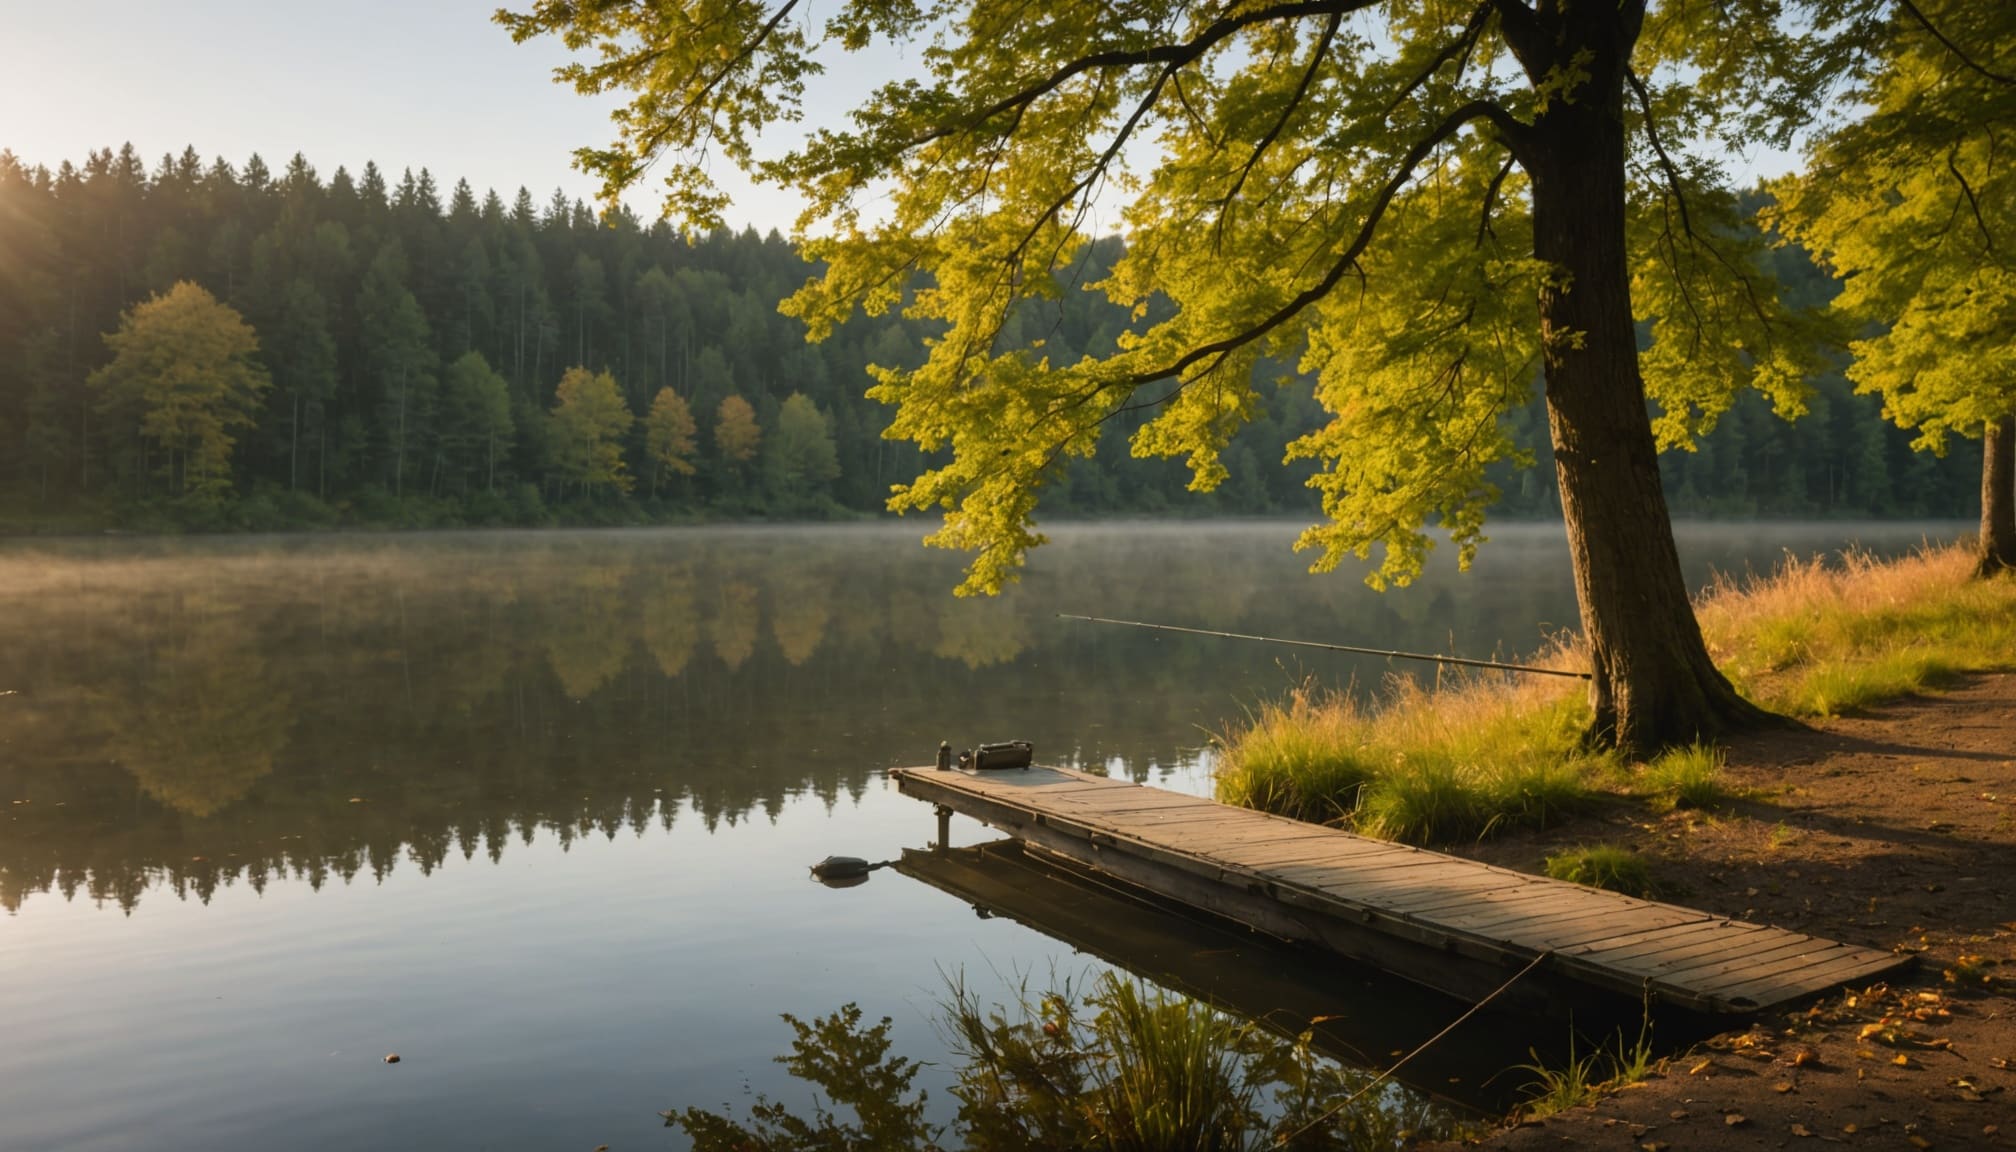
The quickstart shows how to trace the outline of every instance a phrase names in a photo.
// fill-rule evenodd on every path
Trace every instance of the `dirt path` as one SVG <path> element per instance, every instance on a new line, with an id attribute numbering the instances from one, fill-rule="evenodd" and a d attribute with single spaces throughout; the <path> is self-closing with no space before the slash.
<path id="1" fill-rule="evenodd" d="M 1616 842 L 1647 855 L 1665 897 L 1694 906 L 1860 944 L 1918 951 L 1922 963 L 1904 982 L 1834 996 L 1791 1014 L 1760 1020 L 1749 1032 L 1725 1035 L 1670 1061 L 1659 1075 L 1599 1103 L 1491 1135 L 1485 1146 L 1505 1152 L 1566 1148 L 1685 1152 L 1839 1145 L 1902 1149 L 2016 1149 L 2016 673 L 1981 676 L 1937 698 L 1908 700 L 1807 731 L 1770 733 L 1731 744 L 1726 781 L 1743 795 L 1713 813 L 1681 811 L 1659 818 L 1622 805 L 1548 833 L 1480 845 L 1472 855 L 1535 871 L 1546 854 L 1577 843 Z"/>

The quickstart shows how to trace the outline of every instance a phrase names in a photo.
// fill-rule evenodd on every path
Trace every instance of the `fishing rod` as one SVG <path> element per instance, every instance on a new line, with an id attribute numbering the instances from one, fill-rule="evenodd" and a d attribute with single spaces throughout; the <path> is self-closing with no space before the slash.
<path id="1" fill-rule="evenodd" d="M 1504 671 L 1577 678 L 1587 680 L 1592 678 L 1591 673 L 1501 662 L 1302 640 L 1290 639 L 1081 615 L 1058 613 L 1056 617 L 1063 619 L 1223 638 L 1246 640 L 1400 659 L 1415 660 Z"/>

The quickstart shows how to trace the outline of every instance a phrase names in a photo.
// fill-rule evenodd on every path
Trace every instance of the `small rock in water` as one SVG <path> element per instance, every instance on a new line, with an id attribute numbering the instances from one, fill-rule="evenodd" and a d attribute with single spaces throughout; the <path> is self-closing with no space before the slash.
<path id="1" fill-rule="evenodd" d="M 401 1057 L 396 1053 L 387 1054 L 383 1059 L 384 1063 L 391 1064 L 395 1064 L 401 1062 Z"/>

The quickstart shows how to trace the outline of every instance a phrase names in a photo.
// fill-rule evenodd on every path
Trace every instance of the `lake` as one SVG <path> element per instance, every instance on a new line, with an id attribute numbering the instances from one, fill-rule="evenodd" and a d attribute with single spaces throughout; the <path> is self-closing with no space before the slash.
<path id="1" fill-rule="evenodd" d="M 996 600 L 952 598 L 961 557 L 918 547 L 916 524 L 588 532 L 4 542 L 0 554 L 0 1148 L 679 1148 L 656 1113 L 685 1105 L 746 1107 L 758 1092 L 805 1098 L 772 1059 L 789 1045 L 783 1011 L 809 1018 L 851 1002 L 892 1019 L 901 1051 L 942 1062 L 946 1046 L 932 1023 L 949 973 L 988 993 L 1101 968 L 1068 944 L 892 871 L 845 891 L 810 883 L 805 866 L 831 853 L 885 860 L 932 837 L 932 812 L 888 786 L 886 768 L 932 761 L 938 744 L 1028 738 L 1042 761 L 1100 768 L 1173 789 L 1209 791 L 1208 737 L 1303 678 L 1365 686 L 1402 669 L 1378 659 L 1069 622 L 1063 612 L 1470 656 L 1518 656 L 1577 619 L 1559 525 L 1500 525 L 1467 576 L 1442 549 L 1415 587 L 1375 594 L 1352 571 L 1312 577 L 1289 547 L 1297 526 L 1278 522 L 1063 525 L 1032 559 L 1023 584 Z M 1857 542 L 1883 552 L 1963 535 L 1966 525 L 1828 523 L 1681 527 L 1690 582 Z M 1339 1013 L 1425 1015 L 1365 973 L 1339 978 Z M 955 820 L 955 845 L 990 839 L 987 830 Z"/>

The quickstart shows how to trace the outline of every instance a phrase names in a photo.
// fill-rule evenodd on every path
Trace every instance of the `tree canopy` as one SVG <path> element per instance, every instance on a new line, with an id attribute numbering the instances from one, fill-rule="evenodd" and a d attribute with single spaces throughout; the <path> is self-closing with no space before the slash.
<path id="1" fill-rule="evenodd" d="M 1805 172 L 1776 186 L 1784 202 L 1775 222 L 1817 254 L 1845 284 L 1834 306 L 1864 328 L 1847 375 L 1865 390 L 1881 393 L 1894 420 L 1920 431 L 1922 444 L 1939 448 L 1950 432 L 1976 436 L 1985 422 L 2008 414 L 2016 403 L 2016 182 L 2002 156 L 2016 130 L 2016 78 L 1989 79 L 1925 29 L 1906 25 L 1869 79 L 1852 93 L 1870 111 L 1816 141 Z M 1935 5 L 1945 34 L 1963 39 L 1991 66 L 2016 56 L 2016 14 L 2002 5 Z"/>
<path id="2" fill-rule="evenodd" d="M 866 364 L 915 364 L 935 322 L 896 315 L 852 320 L 815 347 L 776 305 L 817 270 L 780 236 L 747 230 L 683 234 L 619 210 L 598 216 L 564 197 L 499 196 L 421 171 L 388 180 L 376 167 L 321 175 L 301 156 L 272 173 L 258 159 L 202 164 L 190 150 L 148 169 L 130 149 L 105 149 L 49 170 L 0 153 L 0 518 L 85 527 L 173 522 L 266 530 L 314 524 L 538 524 L 603 520 L 623 498 L 612 492 L 562 498 L 544 421 L 568 353 L 586 347 L 588 368 L 611 372 L 640 417 L 662 387 L 677 390 L 705 430 L 721 397 L 738 391 L 767 428 L 790 393 L 803 392 L 827 415 L 842 470 L 827 491 L 840 508 L 871 513 L 927 462 L 912 443 L 882 439 L 889 409 L 866 397 Z M 1958 515 L 1972 502 L 1979 441 L 1958 440 L 1944 458 L 1909 451 L 1910 436 L 1880 418 L 1880 404 L 1831 371 L 1813 381 L 1809 415 L 1793 426 L 1775 418 L 1761 393 L 1743 395 L 1691 452 L 1667 452 L 1660 464 L 1676 515 L 1819 517 Z M 231 454 L 232 490 L 220 504 L 162 503 L 166 488 L 138 480 L 133 434 L 94 413 L 84 379 L 110 359 L 97 334 L 116 328 L 122 312 L 186 279 L 238 310 L 255 330 L 273 386 Z M 1191 493 L 1182 461 L 1130 459 L 1127 440 L 1153 411 L 1117 416 L 1091 457 L 1069 459 L 1043 497 L 1048 515 L 1314 514 L 1319 497 L 1304 486 L 1317 461 L 1278 466 L 1288 444 L 1327 421 L 1308 376 L 1266 359 L 1255 370 L 1262 409 L 1221 454 L 1230 476 L 1214 493 Z M 388 240 L 403 254 L 402 283 L 422 307 L 442 391 L 432 422 L 407 436 L 423 464 L 395 498 L 397 405 L 385 405 L 356 311 L 364 283 Z M 1003 346 L 1041 339 L 1053 359 L 1104 353 L 1128 327 L 1128 313 L 1096 293 L 1074 292 L 1010 315 Z M 1504 516 L 1559 515 L 1545 405 L 1538 399 L 1506 419 L 1513 446 L 1534 468 L 1503 460 L 1486 470 Z M 509 384 L 511 431 L 479 469 L 463 445 L 449 372 L 471 350 Z M 724 504 L 711 437 L 699 435 L 692 481 L 640 490 L 620 515 L 630 521 L 756 512 L 768 492 L 743 492 L 743 505 Z M 1833 283 L 1791 247 L 1771 253 L 1776 275 L 1796 298 L 1824 303 Z M 1088 277 L 1102 276 L 1125 243 L 1103 236 L 1083 256 Z M 650 474 L 648 434 L 641 421 L 626 446 L 633 474 Z M 601 282 L 577 279 L 575 255 L 591 256 Z"/>
<path id="3" fill-rule="evenodd" d="M 252 425 L 256 405 L 271 381 L 257 359 L 258 340 L 241 316 L 195 284 L 184 282 L 134 308 L 104 340 L 114 359 L 89 378 L 100 407 L 113 421 L 126 424 L 161 453 L 158 470 L 174 492 L 203 501 L 218 500 L 230 486 L 230 459 L 237 429 Z"/>
<path id="4" fill-rule="evenodd" d="M 613 198 L 666 158 L 666 210 L 701 224 L 717 218 L 724 202 L 696 160 L 713 152 L 806 198 L 798 231 L 824 269 L 785 304 L 818 339 L 852 313 L 901 309 L 942 326 L 922 365 L 878 366 L 874 396 L 897 407 L 888 433 L 951 457 L 895 491 L 893 507 L 943 511 L 933 542 L 975 552 L 963 592 L 998 590 L 1038 542 L 1033 513 L 1064 458 L 1093 454 L 1105 424 L 1133 411 L 1153 413 L 1130 437 L 1134 455 L 1185 458 L 1198 490 L 1227 481 L 1226 446 L 1260 409 L 1254 373 L 1263 356 L 1313 373 L 1331 421 L 1290 448 L 1313 460 L 1327 518 L 1302 536 L 1321 568 L 1383 550 L 1374 580 L 1411 580 L 1440 522 L 1467 562 L 1497 491 L 1489 469 L 1519 452 L 1505 425 L 1542 378 L 1593 678 L 1591 738 L 1638 750 L 1759 720 L 1711 664 L 1681 584 L 1657 459 L 1659 444 L 1687 446 L 1751 386 L 1796 416 L 1816 365 L 1812 330 L 1780 305 L 1719 164 L 1730 145 L 1785 144 L 1888 8 L 1878 0 L 1721 4 L 1295 0 L 1040 7 L 975 0 L 844 2 L 820 25 L 791 1 L 726 4 L 697 0 L 608 5 L 542 0 L 497 17 L 520 39 L 554 33 L 583 55 L 558 74 L 584 93 L 624 92 L 615 142 L 576 154 Z M 816 127 L 783 156 L 758 152 L 759 128 L 801 114 L 807 86 L 834 54 L 922 41 L 918 74 L 891 79 L 853 110 L 849 127 Z M 1000 339 L 1013 320 L 1082 287 L 1098 290 L 1132 317 L 1110 352 L 1067 359 Z M 1081 263 L 1114 203 L 1127 251 L 1099 276 Z"/>
<path id="5" fill-rule="evenodd" d="M 607 372 L 595 373 L 580 367 L 570 369 L 562 376 L 551 417 L 556 458 L 566 479 L 589 488 L 609 487 L 628 492 L 634 482 L 627 470 L 622 451 L 622 439 L 636 419 L 626 406 L 613 376 Z"/>
<path id="6" fill-rule="evenodd" d="M 1534 119 L 1590 81 L 1576 50 L 1552 56 L 1533 39 L 1555 10 L 1508 3 L 1389 5 L 1357 1 L 1210 6 L 1177 3 L 1043 10 L 987 3 L 845 4 L 821 28 L 792 4 L 541 5 L 499 17 L 521 38 L 553 31 L 597 56 L 562 72 L 583 91 L 628 91 L 616 143 L 579 152 L 613 196 L 664 157 L 668 212 L 697 223 L 716 221 L 725 202 L 698 165 L 676 163 L 710 147 L 805 196 L 808 251 L 828 267 L 786 305 L 819 336 L 858 306 L 876 314 L 900 305 L 946 326 L 922 367 L 883 366 L 875 395 L 899 407 L 891 432 L 954 458 L 898 493 L 898 506 L 949 510 L 942 542 L 978 549 L 969 588 L 998 588 L 1032 543 L 1036 496 L 1064 456 L 1091 454 L 1103 423 L 1137 408 L 1159 413 L 1131 436 L 1135 455 L 1186 457 L 1198 489 L 1225 481 L 1224 445 L 1260 408 L 1253 368 L 1263 352 L 1318 375 L 1331 422 L 1292 451 L 1318 460 L 1329 523 L 1308 534 L 1326 566 L 1384 544 L 1383 574 L 1403 581 L 1419 569 L 1425 521 L 1443 520 L 1466 552 L 1479 537 L 1491 463 L 1521 455 L 1499 418 L 1531 397 L 1542 348 L 1532 297 L 1549 273 L 1533 258 L 1520 153 Z M 1794 413 L 1811 365 L 1742 244 L 1723 234 L 1734 210 L 1711 155 L 1681 151 L 1720 132 L 1758 142 L 1783 139 L 1797 87 L 1797 44 L 1766 5 L 1729 11 L 1628 5 L 1633 22 L 1632 252 L 1639 319 L 1654 325 L 1645 373 L 1667 443 L 1686 443 L 1728 408 L 1738 384 L 1756 384 Z M 830 54 L 925 38 L 921 75 L 890 81 L 854 112 L 852 128 L 820 128 L 784 157 L 758 155 L 755 129 L 790 115 Z M 1138 322 L 1113 353 L 1064 360 L 998 339 L 1013 315 L 1089 286 L 1131 310 Z M 1102 190 L 1132 191 L 1119 220 L 1130 246 L 1110 272 L 1088 276 L 1083 263 Z M 1726 16 L 1744 23 L 1742 38 L 1711 27 Z M 891 186 L 886 216 L 863 210 Z"/>

